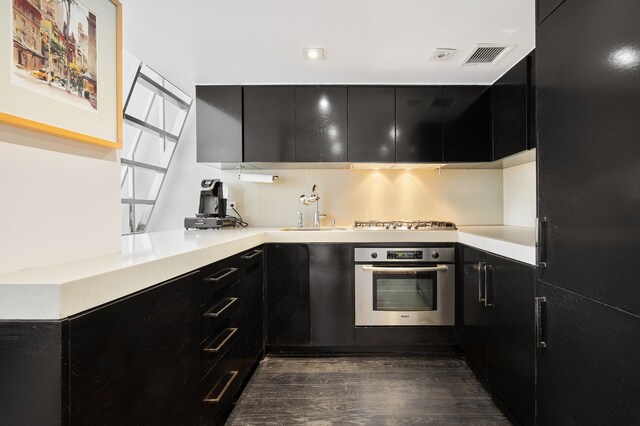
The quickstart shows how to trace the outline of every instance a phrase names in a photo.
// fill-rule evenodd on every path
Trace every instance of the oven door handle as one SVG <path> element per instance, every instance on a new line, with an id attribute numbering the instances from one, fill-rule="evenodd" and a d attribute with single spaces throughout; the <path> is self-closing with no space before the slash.
<path id="1" fill-rule="evenodd" d="M 365 265 L 361 266 L 364 271 L 385 272 L 409 272 L 407 273 L 416 272 L 444 272 L 448 271 L 449 267 L 445 265 L 439 265 L 435 267 L 380 267 Z"/>

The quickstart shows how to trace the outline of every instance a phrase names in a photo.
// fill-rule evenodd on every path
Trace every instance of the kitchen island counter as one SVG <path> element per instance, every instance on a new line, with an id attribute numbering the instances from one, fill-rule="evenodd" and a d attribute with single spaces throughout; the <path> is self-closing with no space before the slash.
<path id="1" fill-rule="evenodd" d="M 406 231 L 333 230 L 311 231 L 284 231 L 275 227 L 250 227 L 242 229 L 234 229 L 187 231 L 182 229 L 162 232 L 142 234 L 123 237 L 121 252 L 67 263 L 35 268 L 0 274 L 0 319 L 59 319 L 68 317 L 128 295 L 188 272 L 265 243 L 358 243 L 459 242 L 524 262 L 535 264 L 535 233 L 533 228 L 490 226 L 461 227 L 459 231 L 416 230 Z"/>

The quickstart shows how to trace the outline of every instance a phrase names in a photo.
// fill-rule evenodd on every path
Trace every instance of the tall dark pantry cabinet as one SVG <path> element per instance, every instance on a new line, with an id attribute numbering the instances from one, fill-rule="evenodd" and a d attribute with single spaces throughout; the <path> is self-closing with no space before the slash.
<path id="1" fill-rule="evenodd" d="M 538 159 L 539 259 L 537 293 L 539 308 L 537 366 L 537 423 L 541 425 L 566 424 L 640 424 L 640 262 L 640 119 L 640 2 L 633 0 L 606 2 L 599 0 L 539 0 L 536 52 Z"/>

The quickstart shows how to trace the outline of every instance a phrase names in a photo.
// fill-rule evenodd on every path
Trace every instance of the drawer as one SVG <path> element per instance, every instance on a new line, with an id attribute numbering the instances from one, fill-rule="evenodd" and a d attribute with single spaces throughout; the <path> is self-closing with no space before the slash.
<path id="1" fill-rule="evenodd" d="M 223 358 L 218 365 L 207 374 L 201 381 L 200 389 L 201 399 L 201 408 L 200 425 L 214 425 L 219 424 L 220 419 L 227 414 L 231 407 L 236 395 L 242 384 L 242 373 L 238 368 L 235 351 L 233 351 Z"/>
<path id="2" fill-rule="evenodd" d="M 220 265 L 211 272 L 205 272 L 205 277 L 202 284 L 202 301 L 206 302 L 214 298 L 216 294 L 241 281 L 241 274 L 240 265 L 236 265 L 237 262 L 225 261 L 227 262 L 220 262 Z"/>
<path id="3" fill-rule="evenodd" d="M 254 265 L 259 265 L 263 259 L 263 249 L 254 249 L 247 252 L 243 253 L 240 257 L 244 263 L 244 267 L 248 268 Z"/>
<path id="4" fill-rule="evenodd" d="M 228 327 L 223 329 L 217 334 L 213 335 L 201 344 L 201 376 L 204 377 L 215 367 L 237 346 L 240 339 L 241 329 L 238 327 Z"/>
<path id="5" fill-rule="evenodd" d="M 235 327 L 240 325 L 241 317 L 240 313 L 243 309 L 242 283 L 236 283 L 220 293 L 213 299 L 202 305 L 200 310 L 201 316 L 201 329 L 200 333 L 201 341 L 207 339 L 213 334 L 218 334 L 224 327 Z"/>

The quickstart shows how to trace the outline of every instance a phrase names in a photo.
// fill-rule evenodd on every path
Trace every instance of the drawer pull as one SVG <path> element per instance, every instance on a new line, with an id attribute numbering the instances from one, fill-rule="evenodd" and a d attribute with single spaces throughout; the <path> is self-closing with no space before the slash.
<path id="1" fill-rule="evenodd" d="M 211 344 L 204 348 L 203 350 L 206 352 L 216 353 L 220 351 L 227 343 L 231 338 L 238 330 L 238 328 L 226 328 L 218 337 L 224 333 L 229 333 L 218 345 L 214 347 L 212 346 L 219 338 L 214 339 Z"/>
<path id="2" fill-rule="evenodd" d="M 254 250 L 252 254 L 243 255 L 241 259 L 250 260 L 261 254 L 264 251 L 260 250 Z"/>
<path id="3" fill-rule="evenodd" d="M 231 297 L 229 298 L 223 299 L 220 303 L 216 305 L 204 314 L 205 317 L 209 317 L 216 318 L 218 317 L 226 310 L 236 302 L 237 302 L 238 298 Z M 220 308 L 218 309 L 221 305 L 225 305 Z"/>
<path id="4" fill-rule="evenodd" d="M 209 393 L 203 400 L 203 402 L 212 404 L 216 404 L 220 403 L 220 402 L 239 374 L 238 371 L 229 371 L 224 374 Z M 213 397 L 212 394 L 218 389 L 225 378 L 227 379 L 227 381 L 220 391 L 217 396 Z"/>
<path id="5" fill-rule="evenodd" d="M 227 268 L 220 271 L 220 272 L 218 276 L 212 276 L 207 279 L 211 284 L 217 284 L 224 279 L 237 272 L 239 270 L 236 268 Z"/>

